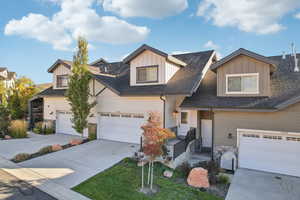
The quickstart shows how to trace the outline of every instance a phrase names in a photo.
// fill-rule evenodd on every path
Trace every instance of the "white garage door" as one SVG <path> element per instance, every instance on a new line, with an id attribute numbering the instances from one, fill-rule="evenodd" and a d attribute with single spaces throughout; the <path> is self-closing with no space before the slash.
<path id="1" fill-rule="evenodd" d="M 118 114 L 104 113 L 99 115 L 98 120 L 98 138 L 100 139 L 104 139 L 116 141 L 132 143 L 136 143 L 139 144 L 142 133 L 142 131 L 141 126 L 145 124 L 145 119 L 143 114 Z"/>
<path id="2" fill-rule="evenodd" d="M 68 134 L 73 135 L 81 135 L 75 131 L 72 127 L 71 117 L 72 117 L 71 113 L 69 112 L 59 112 L 57 113 L 56 128 L 56 133 Z"/>
<path id="3" fill-rule="evenodd" d="M 283 174 L 300 177 L 300 161 L 299 157 L 300 153 L 300 135 L 289 133 L 261 131 L 257 130 L 244 130 L 238 130 L 239 146 L 239 167 L 270 172 Z"/>

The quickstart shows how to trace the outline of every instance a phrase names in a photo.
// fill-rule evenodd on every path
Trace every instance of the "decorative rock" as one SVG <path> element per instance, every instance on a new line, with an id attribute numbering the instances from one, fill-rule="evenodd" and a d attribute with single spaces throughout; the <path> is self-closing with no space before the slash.
<path id="1" fill-rule="evenodd" d="M 164 177 L 171 178 L 173 175 L 173 171 L 167 170 L 166 169 L 163 173 Z"/>
<path id="2" fill-rule="evenodd" d="M 70 141 L 70 145 L 74 146 L 77 145 L 82 144 L 83 140 L 81 139 L 73 139 Z"/>
<path id="3" fill-rule="evenodd" d="M 55 151 L 53 152 L 58 151 L 59 151 L 63 149 L 61 145 L 59 144 L 56 144 L 52 145 L 52 151 Z"/>
<path id="4" fill-rule="evenodd" d="M 210 187 L 208 179 L 208 171 L 202 168 L 195 168 L 190 171 L 187 181 L 189 185 L 194 187 L 201 188 L 208 188 Z"/>
<path id="5" fill-rule="evenodd" d="M 9 140 L 7 139 L 12 139 L 12 137 L 8 135 L 6 135 L 5 134 L 4 139 Z"/>

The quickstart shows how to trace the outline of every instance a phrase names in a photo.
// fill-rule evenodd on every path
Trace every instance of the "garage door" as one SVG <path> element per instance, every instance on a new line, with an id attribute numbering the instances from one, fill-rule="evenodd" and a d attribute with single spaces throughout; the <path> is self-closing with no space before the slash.
<path id="1" fill-rule="evenodd" d="M 246 130 L 238 130 L 239 160 L 239 167 L 270 172 L 283 174 L 300 177 L 300 161 L 299 157 L 300 153 L 300 135 L 293 133 L 288 133 L 268 131 L 250 130 Z"/>
<path id="2" fill-rule="evenodd" d="M 72 127 L 71 117 L 72 117 L 71 113 L 69 112 L 59 112 L 57 113 L 56 128 L 56 133 L 68 134 L 73 135 L 81 135 L 75 131 Z"/>
<path id="3" fill-rule="evenodd" d="M 142 133 L 141 125 L 145 124 L 145 119 L 143 114 L 119 114 L 107 113 L 103 113 L 99 115 L 98 120 L 98 138 L 100 139 L 104 139 L 116 141 L 132 143 L 135 143 L 139 144 Z"/>

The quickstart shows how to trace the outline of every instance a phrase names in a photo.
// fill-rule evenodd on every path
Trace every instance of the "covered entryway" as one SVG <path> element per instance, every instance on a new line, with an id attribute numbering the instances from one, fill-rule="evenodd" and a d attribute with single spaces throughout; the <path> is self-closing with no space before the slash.
<path id="1" fill-rule="evenodd" d="M 59 111 L 57 112 L 56 129 L 56 133 L 64 134 L 77 135 L 81 135 L 75 131 L 72 127 L 71 117 L 72 117 L 71 113 L 66 111 Z"/>
<path id="2" fill-rule="evenodd" d="M 269 131 L 255 130 L 243 129 L 238 129 L 237 133 L 238 133 L 239 162 L 239 167 L 244 168 L 257 170 L 276 173 L 283 174 L 300 177 L 300 161 L 299 157 L 300 153 L 300 134 L 296 133 L 283 132 Z"/>
<path id="3" fill-rule="evenodd" d="M 141 126 L 145 124 L 145 118 L 144 114 L 140 114 L 136 113 L 137 114 L 113 113 L 101 113 L 98 117 L 98 130 L 97 137 L 100 139 L 104 139 L 108 140 L 139 144 L 141 139 L 142 131 Z"/>

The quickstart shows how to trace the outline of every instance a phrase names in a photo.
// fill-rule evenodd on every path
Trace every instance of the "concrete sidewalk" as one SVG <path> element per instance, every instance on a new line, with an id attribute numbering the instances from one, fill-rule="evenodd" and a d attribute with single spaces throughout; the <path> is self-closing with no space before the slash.
<path id="1" fill-rule="evenodd" d="M 90 199 L 86 197 L 69 189 L 57 184 L 45 177 L 29 169 L 25 168 L 23 168 L 12 162 L 7 160 L 2 157 L 0 157 L 0 169 L 12 175 L 21 180 L 26 182 L 44 192 L 57 199 L 58 200 L 88 200 Z"/>

